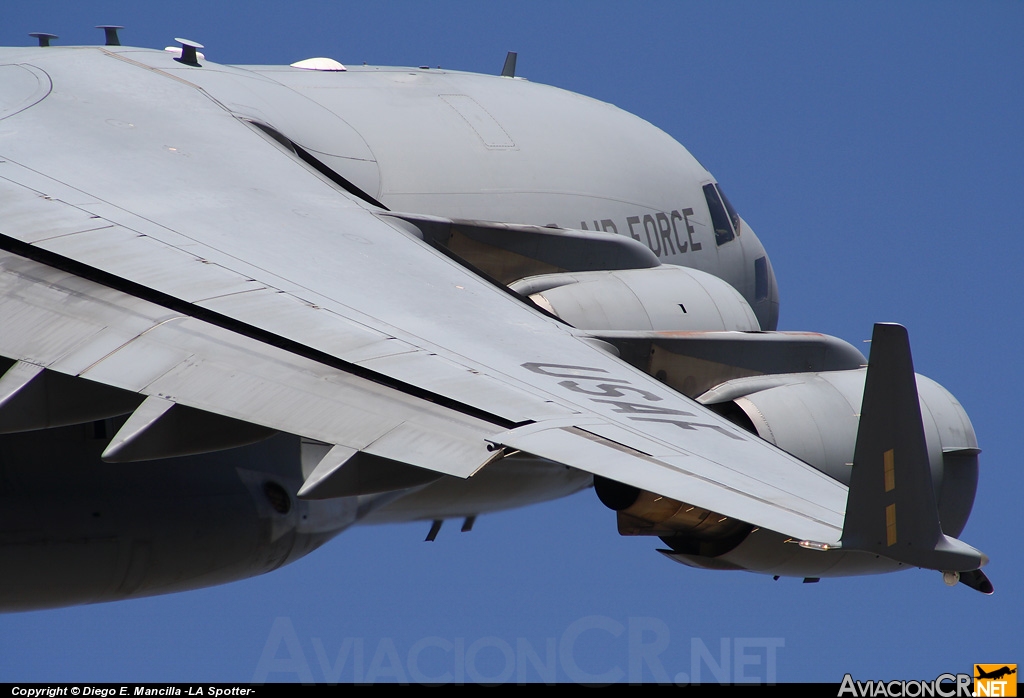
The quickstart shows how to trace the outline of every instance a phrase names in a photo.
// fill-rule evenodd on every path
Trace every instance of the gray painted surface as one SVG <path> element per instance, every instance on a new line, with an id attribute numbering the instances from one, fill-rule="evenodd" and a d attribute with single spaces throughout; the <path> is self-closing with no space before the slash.
<path id="1" fill-rule="evenodd" d="M 376 510 L 377 521 L 470 515 L 567 494 L 586 485 L 592 473 L 799 539 L 835 543 L 843 529 L 847 485 L 752 434 L 606 350 L 587 330 L 712 331 L 775 329 L 779 295 L 764 248 L 744 222 L 730 241 L 718 245 L 702 188 L 715 180 L 682 146 L 651 125 L 608 104 L 522 80 L 439 71 L 365 67 L 331 72 L 272 67 L 188 66 L 166 52 L 126 48 L 0 49 L 0 195 L 4 249 L 0 257 L 0 356 L 18 361 L 0 384 L 19 394 L 42 367 L 77 386 L 145 398 L 105 453 L 112 460 L 169 457 L 191 452 L 174 433 L 211 452 L 243 441 L 212 440 L 190 425 L 204 414 L 306 438 L 296 471 L 304 478 L 351 467 L 335 455 L 357 451 L 446 477 L 395 476 L 395 491 L 344 505 L 322 527 L 331 535 Z M 565 324 L 499 285 L 517 281 Z M 472 271 L 482 264 L 508 272 L 498 285 Z M 574 251 L 590 239 L 601 254 L 576 264 Z M 603 244 L 605 233 L 631 237 L 626 245 Z M 412 214 L 388 215 L 372 202 Z M 543 275 L 515 279 L 515 269 Z M 134 595 L 138 585 L 107 593 Z M 262 493 L 281 506 L 276 490 Z"/>

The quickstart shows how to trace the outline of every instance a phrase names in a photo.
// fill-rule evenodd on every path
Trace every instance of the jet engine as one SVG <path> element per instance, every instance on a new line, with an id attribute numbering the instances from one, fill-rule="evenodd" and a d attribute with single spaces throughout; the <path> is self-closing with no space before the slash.
<path id="1" fill-rule="evenodd" d="M 867 369 L 760 376 L 730 380 L 702 394 L 698 401 L 840 481 L 849 485 Z M 674 532 L 654 531 L 671 549 L 661 551 L 674 560 L 690 566 L 717 569 L 740 569 L 776 575 L 804 577 L 809 582 L 821 577 L 896 571 L 911 565 L 864 552 L 839 550 L 823 554 L 800 546 L 774 532 L 733 524 L 731 528 L 710 529 L 679 525 Z M 939 384 L 918 374 L 917 382 L 929 462 L 942 532 L 957 537 L 966 524 L 974 501 L 978 475 L 978 446 L 972 425 L 960 403 Z M 961 580 L 976 588 L 991 588 L 968 577 Z"/>
<path id="2" fill-rule="evenodd" d="M 790 453 L 844 484 L 850 484 L 867 373 L 866 360 L 855 348 L 835 338 L 805 333 L 779 333 L 608 331 L 596 331 L 594 337 L 612 344 L 624 359 L 668 383 L 742 427 Z M 911 565 L 859 550 L 832 550 L 826 554 L 800 546 L 778 534 L 711 511 L 599 477 L 595 479 L 595 491 L 604 504 L 617 512 L 619 534 L 659 536 L 670 548 L 661 552 L 681 563 L 701 568 L 736 569 L 809 578 L 894 571 Z M 957 537 L 965 526 L 973 505 L 977 483 L 979 450 L 972 424 L 960 403 L 938 383 L 915 373 L 930 475 L 942 533 Z M 960 580 L 982 590 L 991 588 L 979 573 Z"/>
<path id="3" fill-rule="evenodd" d="M 605 478 L 597 476 L 593 479 L 595 490 L 603 504 L 617 512 L 618 528 L 620 535 L 658 535 L 675 550 L 684 550 L 690 554 L 711 558 L 717 557 L 728 552 L 745 540 L 753 527 L 744 522 Z"/>
<path id="4" fill-rule="evenodd" d="M 662 265 L 655 268 L 549 274 L 527 278 L 511 284 L 511 288 L 576 328 L 594 331 L 612 330 L 713 331 L 757 331 L 761 329 L 753 311 L 742 295 L 726 282 L 710 274 L 693 269 L 670 265 Z"/>
<path id="5" fill-rule="evenodd" d="M 849 484 L 866 373 L 866 369 L 736 379 L 725 383 L 700 396 L 699 401 L 731 419 L 738 424 L 845 484 Z M 960 403 L 938 383 L 918 373 L 917 383 L 932 478 L 942 529 L 947 535 L 958 536 L 963 529 L 971 511 L 977 486 L 979 449 L 971 422 Z"/>

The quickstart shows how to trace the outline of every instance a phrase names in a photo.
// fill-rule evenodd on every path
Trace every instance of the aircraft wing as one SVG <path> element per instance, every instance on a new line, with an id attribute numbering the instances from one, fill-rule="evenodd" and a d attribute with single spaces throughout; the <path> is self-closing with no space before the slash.
<path id="1" fill-rule="evenodd" d="M 344 191 L 191 82 L 187 66 L 158 68 L 138 54 L 76 48 L 73 62 L 55 50 L 0 70 L 14 86 L 0 109 L 0 355 L 20 362 L 0 380 L 0 415 L 39 367 L 146 397 L 108 448 L 108 456 L 147 453 L 145 438 L 176 405 L 244 423 L 300 435 L 460 477 L 469 477 L 507 449 L 518 449 L 799 538 L 834 543 L 841 535 L 848 488 L 625 364 L 578 333 L 469 271 L 425 243 L 404 225 Z M 150 440 L 150 457 L 167 455 L 170 444 Z"/>

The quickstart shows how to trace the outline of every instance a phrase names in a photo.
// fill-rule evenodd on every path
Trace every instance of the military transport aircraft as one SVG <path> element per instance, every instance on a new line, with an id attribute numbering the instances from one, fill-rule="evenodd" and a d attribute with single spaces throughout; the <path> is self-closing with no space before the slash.
<path id="1" fill-rule="evenodd" d="M 780 298 L 768 254 L 715 179 L 678 143 L 649 123 L 607 104 L 516 77 L 514 53 L 494 77 L 436 69 L 352 66 L 316 57 L 285 66 L 227 66 L 208 61 L 194 41 L 163 50 L 124 47 L 110 26 L 105 46 L 47 46 L 0 49 L 0 466 L 2 473 L 0 609 L 21 610 L 168 593 L 257 575 L 297 559 L 357 522 L 433 521 L 430 537 L 450 518 L 469 529 L 480 514 L 568 495 L 592 485 L 623 535 L 660 537 L 663 554 L 685 565 L 815 579 L 923 567 L 990 594 L 985 555 L 957 539 L 973 505 L 979 450 L 969 418 L 953 396 L 913 369 L 907 332 L 896 324 L 875 325 L 869 363 L 857 349 L 833 336 L 776 331 Z"/>

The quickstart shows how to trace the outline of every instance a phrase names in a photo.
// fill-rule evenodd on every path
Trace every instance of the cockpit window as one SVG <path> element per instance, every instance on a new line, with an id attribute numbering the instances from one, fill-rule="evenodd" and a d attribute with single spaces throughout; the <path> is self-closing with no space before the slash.
<path id="1" fill-rule="evenodd" d="M 755 259 L 754 265 L 755 273 L 755 301 L 759 301 L 766 300 L 769 295 L 769 280 L 766 256 L 762 256 Z"/>
<path id="2" fill-rule="evenodd" d="M 715 233 L 715 240 L 719 246 L 730 241 L 735 237 L 729 214 L 724 205 L 715 184 L 708 184 L 703 186 L 703 190 L 711 217 Z"/>
<path id="3" fill-rule="evenodd" d="M 730 219 L 733 225 L 733 229 L 737 237 L 741 235 L 741 219 L 722 190 L 720 185 L 716 184 L 715 186 L 728 213 Z"/>

